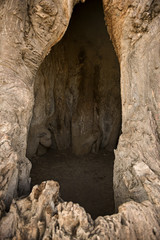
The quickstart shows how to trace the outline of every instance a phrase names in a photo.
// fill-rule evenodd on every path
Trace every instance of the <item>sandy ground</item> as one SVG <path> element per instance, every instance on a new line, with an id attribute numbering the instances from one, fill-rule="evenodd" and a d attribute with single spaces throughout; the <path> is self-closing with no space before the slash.
<path id="1" fill-rule="evenodd" d="M 43 181 L 48 180 L 53 180 L 58 181 L 61 187 L 60 192 L 61 198 L 65 201 L 71 201 L 75 203 L 79 203 L 87 212 L 91 214 L 92 218 L 94 219 L 99 216 L 102 216 L 114 213 L 114 206 L 113 183 L 113 171 L 114 153 L 106 153 L 90 154 L 86 156 L 81 157 L 77 157 L 72 154 L 68 151 L 64 152 L 55 152 L 54 150 L 50 149 L 47 154 L 41 157 L 35 158 L 32 161 L 33 166 L 31 171 L 32 185 L 39 184 Z"/>

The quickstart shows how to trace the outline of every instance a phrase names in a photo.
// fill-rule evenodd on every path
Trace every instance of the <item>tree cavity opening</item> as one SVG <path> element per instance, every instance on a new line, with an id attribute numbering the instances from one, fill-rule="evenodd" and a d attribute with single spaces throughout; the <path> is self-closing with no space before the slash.
<path id="1" fill-rule="evenodd" d="M 38 184 L 45 180 L 53 179 L 59 182 L 61 187 L 61 196 L 63 200 L 77 202 L 94 218 L 100 215 L 113 214 L 114 210 L 113 177 L 114 151 L 116 147 L 121 129 L 121 110 L 120 81 L 119 64 L 104 23 L 102 2 L 98 0 L 89 0 L 82 4 L 78 4 L 75 8 L 68 29 L 63 38 L 59 43 L 54 46 L 49 54 L 42 63 L 37 73 L 35 83 L 35 102 L 32 119 L 28 136 L 27 156 L 32 161 L 32 185 Z"/>

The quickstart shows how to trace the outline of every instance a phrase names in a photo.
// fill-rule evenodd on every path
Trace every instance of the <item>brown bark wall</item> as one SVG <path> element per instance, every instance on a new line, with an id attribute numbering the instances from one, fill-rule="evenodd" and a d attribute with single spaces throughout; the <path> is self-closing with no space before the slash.
<path id="1" fill-rule="evenodd" d="M 116 147 L 121 127 L 121 109 L 120 86 L 119 65 L 111 42 L 106 30 L 103 17 L 103 12 L 102 3 L 94 0 L 80 5 L 75 8 L 69 27 L 64 37 L 57 45 L 53 47 L 50 53 L 44 60 L 37 73 L 35 80 L 35 102 L 28 140 L 28 148 L 27 152 L 30 157 L 39 152 L 38 148 L 53 146 L 51 147 L 59 150 L 70 149 L 74 154 L 81 155 L 91 152 L 97 152 L 101 149 L 106 150 L 113 151 Z"/>

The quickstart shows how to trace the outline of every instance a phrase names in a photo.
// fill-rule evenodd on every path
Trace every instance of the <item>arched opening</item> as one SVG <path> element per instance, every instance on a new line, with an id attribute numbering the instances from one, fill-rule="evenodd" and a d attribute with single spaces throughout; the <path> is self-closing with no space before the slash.
<path id="1" fill-rule="evenodd" d="M 102 3 L 98 0 L 89 0 L 84 4 L 78 4 L 75 8 L 67 32 L 61 41 L 53 47 L 50 53 L 45 59 L 38 71 L 35 83 L 35 103 L 32 120 L 28 137 L 27 155 L 33 165 L 31 174 L 32 180 L 32 185 L 40 183 L 45 180 L 53 179 L 59 182 L 61 187 L 61 197 L 66 201 L 78 202 L 94 218 L 100 215 L 113 214 L 114 212 L 113 175 L 114 153 L 116 147 L 121 129 L 121 112 L 120 79 L 119 66 L 118 61 L 104 23 Z"/>

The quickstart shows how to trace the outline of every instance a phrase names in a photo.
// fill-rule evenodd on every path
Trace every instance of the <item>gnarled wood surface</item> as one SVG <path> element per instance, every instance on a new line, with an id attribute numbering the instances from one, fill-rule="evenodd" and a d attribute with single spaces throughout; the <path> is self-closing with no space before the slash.
<path id="1" fill-rule="evenodd" d="M 53 45 L 61 39 L 68 26 L 73 6 L 78 1 L 64 0 L 51 0 L 47 1 L 39 0 L 14 0 L 0 0 L 0 38 L 1 42 L 0 55 L 0 136 L 0 195 L 1 203 L 0 213 L 1 217 L 0 224 L 0 239 L 7 239 L 140 239 L 160 239 L 160 208 L 160 183 L 159 179 L 160 157 L 159 137 L 160 133 L 160 63 L 159 59 L 160 55 L 160 0 L 124 0 L 104 0 L 104 13 L 107 26 L 120 62 L 121 74 L 122 120 L 122 132 L 116 152 L 114 172 L 114 183 L 115 199 L 119 212 L 115 215 L 97 218 L 94 222 L 79 205 L 61 202 L 58 196 L 59 185 L 52 181 L 45 182 L 39 186 L 35 186 L 31 194 L 23 199 L 13 200 L 9 212 L 5 213 L 4 209 L 9 206 L 12 200 L 20 195 L 27 194 L 29 190 L 29 174 L 31 165 L 25 156 L 27 135 L 32 115 L 34 100 L 33 88 L 35 75 L 41 63 Z"/>

